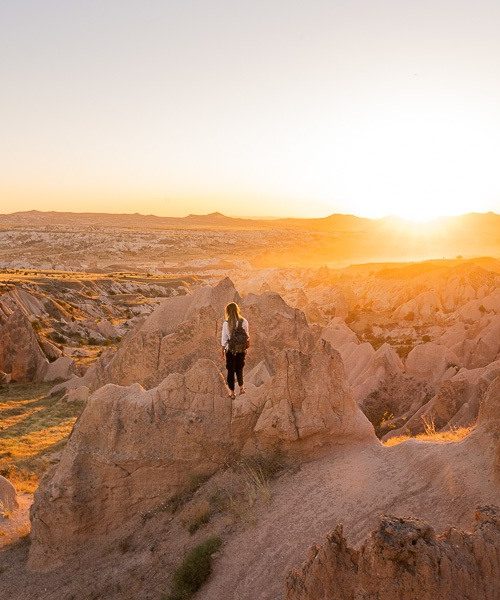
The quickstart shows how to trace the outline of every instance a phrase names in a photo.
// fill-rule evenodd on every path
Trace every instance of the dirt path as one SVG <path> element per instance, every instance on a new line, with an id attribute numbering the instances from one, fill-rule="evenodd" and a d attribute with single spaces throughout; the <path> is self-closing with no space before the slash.
<path id="1" fill-rule="evenodd" d="M 215 563 L 213 577 L 198 595 L 197 600 L 275 600 L 281 599 L 287 571 L 305 561 L 307 549 L 313 544 L 323 542 L 324 538 L 339 522 L 343 523 L 350 543 L 358 544 L 375 526 L 381 514 L 418 517 L 426 520 L 440 531 L 450 525 L 469 528 L 477 505 L 497 502 L 499 490 L 489 470 L 492 463 L 484 458 L 491 453 L 491 448 L 478 448 L 475 441 L 467 439 L 462 442 L 444 445 L 411 441 L 389 448 L 378 444 L 337 449 L 330 456 L 303 466 L 299 472 L 278 482 L 271 501 L 257 518 L 256 524 L 230 540 Z"/>

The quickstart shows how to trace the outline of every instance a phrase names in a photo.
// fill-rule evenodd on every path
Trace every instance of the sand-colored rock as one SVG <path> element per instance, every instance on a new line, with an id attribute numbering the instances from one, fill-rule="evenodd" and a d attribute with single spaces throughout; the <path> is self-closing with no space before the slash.
<path id="1" fill-rule="evenodd" d="M 81 385 L 85 385 L 94 390 L 107 383 L 126 385 L 137 382 L 147 388 L 157 386 L 169 373 L 185 371 L 199 358 L 220 360 L 219 344 L 224 308 L 229 301 L 238 300 L 241 304 L 243 313 L 250 323 L 251 347 L 247 357 L 247 372 L 261 362 L 269 372 L 273 373 L 273 356 L 284 347 L 299 348 L 306 352 L 310 351 L 318 336 L 308 325 L 303 311 L 290 307 L 278 294 L 269 292 L 261 295 L 250 295 L 241 300 L 231 281 L 226 278 L 214 286 L 205 286 L 186 296 L 167 298 L 139 327 L 124 338 L 115 354 L 103 354 L 97 362 L 92 365 L 81 381 Z"/>
<path id="2" fill-rule="evenodd" d="M 270 370 L 265 361 L 263 360 L 258 363 L 255 367 L 245 374 L 245 382 L 250 383 L 255 386 L 259 387 L 265 383 L 267 383 L 272 377 Z"/>
<path id="3" fill-rule="evenodd" d="M 63 559 L 65 554 L 81 546 L 88 537 L 102 535 L 126 521 L 131 512 L 143 512 L 168 499 L 189 482 L 190 477 L 211 474 L 231 455 L 232 443 L 230 435 L 231 403 L 215 363 L 201 359 L 185 374 L 172 373 L 156 388 L 147 391 L 138 384 L 125 387 L 110 384 L 101 388 L 90 397 L 76 425 L 54 473 L 42 483 L 36 493 L 32 513 L 33 530 L 32 563 L 44 563 L 46 559 Z"/>
<path id="4" fill-rule="evenodd" d="M 403 364 L 396 352 L 389 344 L 383 343 L 370 357 L 365 367 L 361 372 L 355 381 L 351 376 L 350 381 L 353 388 L 353 394 L 359 403 L 373 391 L 379 388 L 383 382 L 398 376 L 403 372 Z M 351 356 L 351 361 L 355 357 Z"/>
<path id="5" fill-rule="evenodd" d="M 340 353 L 345 367 L 347 378 L 352 388 L 353 394 L 357 402 L 361 403 L 373 392 L 378 389 L 388 380 L 398 376 L 403 372 L 404 366 L 396 351 L 387 343 L 382 344 L 376 351 L 369 342 L 360 343 L 354 331 L 349 328 L 341 318 L 334 318 L 328 326 L 322 329 L 321 337 L 329 342 Z"/>
<path id="6" fill-rule="evenodd" d="M 252 600 L 257 597 L 263 600 L 274 600 L 281 597 L 284 579 L 291 569 L 302 563 L 309 547 L 321 540 L 339 524 L 343 523 L 345 536 L 352 548 L 359 548 L 372 531 L 377 530 L 381 514 L 393 515 L 403 523 L 410 517 L 428 523 L 439 535 L 452 525 L 464 531 L 470 530 L 476 507 L 496 504 L 500 488 L 499 437 L 500 377 L 491 383 L 482 401 L 477 425 L 470 435 L 458 443 L 429 443 L 412 440 L 390 447 L 374 444 L 341 446 L 317 460 L 302 464 L 299 472 L 275 486 L 273 499 L 259 514 L 259 519 L 253 527 L 240 532 L 230 539 L 215 564 L 213 576 L 197 598 L 205 600 Z M 357 596 L 327 594 L 310 597 L 343 600 Z M 467 563 L 473 572 L 484 573 L 482 564 Z M 411 588 L 400 590 L 400 599 L 413 592 Z M 489 554 L 487 560 L 498 560 L 498 554 Z M 424 569 L 421 577 L 428 578 Z"/>
<path id="7" fill-rule="evenodd" d="M 341 347 L 350 342 L 357 344 L 359 343 L 356 333 L 350 329 L 342 319 L 336 316 L 322 331 L 322 338 L 328 341 L 335 348 Z"/>
<path id="8" fill-rule="evenodd" d="M 39 343 L 45 355 L 49 361 L 54 361 L 62 355 L 62 351 L 53 343 L 43 337 L 39 337 Z"/>
<path id="9" fill-rule="evenodd" d="M 66 356 L 61 356 L 53 362 L 48 365 L 46 372 L 44 376 L 44 381 L 48 382 L 60 380 L 67 380 L 74 375 L 75 371 L 75 365 L 74 361 L 70 358 Z"/>
<path id="10" fill-rule="evenodd" d="M 307 355 L 297 350 L 287 350 L 282 353 L 274 366 L 276 374 L 265 391 L 266 401 L 254 429 L 260 448 L 295 453 L 310 452 L 314 446 L 321 447 L 329 444 L 332 440 L 336 443 L 352 442 L 356 440 L 375 440 L 372 426 L 358 408 L 349 390 L 340 356 L 327 342 L 322 341 L 319 348 Z"/>
<path id="11" fill-rule="evenodd" d="M 480 402 L 492 382 L 500 373 L 500 363 L 496 362 L 482 368 L 469 371 L 464 368 L 452 378 L 440 384 L 436 393 L 431 399 L 416 410 L 404 424 L 384 436 L 384 440 L 403 435 L 413 435 L 423 432 L 427 427 L 438 431 L 451 429 L 459 427 L 470 427 L 475 423 L 478 416 Z"/>
<path id="12" fill-rule="evenodd" d="M 186 370 L 200 357 L 213 358 L 217 356 L 216 336 L 222 324 L 224 306 L 231 301 L 239 301 L 239 297 L 231 281 L 226 278 L 214 287 L 206 286 L 198 289 L 192 294 L 168 298 L 136 329 L 124 338 L 115 355 L 102 357 L 88 370 L 82 383 L 94 390 L 107 383 L 126 385 L 137 382 L 148 388 L 158 385 L 169 373 Z"/>
<path id="13" fill-rule="evenodd" d="M 414 347 L 409 353 L 406 359 L 405 365 L 406 371 L 417 379 L 432 383 L 436 383 L 444 378 L 445 374 L 449 377 L 453 376 L 457 371 L 456 367 L 460 365 L 460 361 L 456 354 L 446 347 L 438 345 L 433 342 L 428 342 Z"/>
<path id="14" fill-rule="evenodd" d="M 15 487 L 9 480 L 4 477 L 0 475 L 0 518 L 2 517 L 2 513 L 6 512 L 9 513 L 13 511 L 18 508 L 17 496 Z"/>
<path id="15" fill-rule="evenodd" d="M 90 395 L 90 391 L 88 387 L 84 386 L 73 388 L 69 388 L 61 399 L 62 402 L 70 402 L 68 403 L 77 402 L 86 402 Z"/>
<path id="16" fill-rule="evenodd" d="M 451 529 L 438 536 L 430 525 L 418 520 L 384 516 L 379 526 L 359 549 L 349 547 L 341 526 L 328 536 L 325 544 L 311 548 L 307 561 L 300 570 L 290 573 L 286 582 L 286 600 L 370 600 L 377 597 L 386 600 L 434 600 L 441 598 L 451 600 L 496 600 L 500 593 L 500 563 L 498 553 L 500 541 L 500 510 L 495 507 L 484 507 L 477 510 L 473 532 Z"/>
<path id="17" fill-rule="evenodd" d="M 425 382 L 419 381 L 405 373 L 400 373 L 387 378 L 361 402 L 360 406 L 369 419 L 376 427 L 377 435 L 382 436 L 392 430 L 398 429 L 403 425 L 424 405 L 434 396 L 434 386 L 429 385 Z"/>
<path id="18" fill-rule="evenodd" d="M 494 459 L 492 467 L 492 475 L 494 480 L 500 484 L 500 374 L 492 382 L 481 400 L 480 405 L 477 425 L 475 429 L 469 437 L 475 442 L 482 447 L 480 451 L 487 452 L 491 451 L 494 455 Z"/>
<path id="19" fill-rule="evenodd" d="M 434 316 L 438 313 L 442 312 L 443 308 L 438 294 L 432 291 L 426 291 L 416 296 L 398 308 L 395 312 L 394 317 L 399 320 L 414 320 L 427 319 Z"/>
<path id="20" fill-rule="evenodd" d="M 30 322 L 23 312 L 17 310 L 7 317 L 0 327 L 0 370 L 10 374 L 12 381 L 42 381 L 48 368 L 49 364 L 39 344 Z"/>
<path id="21" fill-rule="evenodd" d="M 120 336 L 119 332 L 115 326 L 109 321 L 104 319 L 95 324 L 95 328 L 100 335 L 107 339 L 114 339 Z"/>
<path id="22" fill-rule="evenodd" d="M 286 451 L 298 458 L 312 458 L 331 446 L 353 442 L 377 443 L 372 427 L 357 406 L 349 392 L 340 358 L 327 342 L 322 341 L 308 354 L 292 348 L 273 355 L 275 376 L 260 387 L 249 385 L 246 394 L 233 403 L 228 396 L 222 373 L 213 361 L 202 358 L 184 373 L 172 373 L 157 387 L 147 390 L 136 384 L 126 387 L 109 384 L 100 388 L 90 397 L 55 470 L 40 484 L 32 511 L 32 537 L 31 564 L 38 568 L 56 564 L 68 554 L 82 548 L 86 540 L 103 535 L 125 523 L 130 514 L 142 513 L 165 501 L 183 489 L 193 477 L 208 476 L 243 453 Z"/>
<path id="23" fill-rule="evenodd" d="M 500 313 L 491 317 L 486 315 L 478 324 L 479 325 L 477 333 L 472 337 L 468 337 L 461 342 L 452 347 L 453 352 L 460 357 L 461 363 L 470 369 L 482 367 L 500 358 Z"/>

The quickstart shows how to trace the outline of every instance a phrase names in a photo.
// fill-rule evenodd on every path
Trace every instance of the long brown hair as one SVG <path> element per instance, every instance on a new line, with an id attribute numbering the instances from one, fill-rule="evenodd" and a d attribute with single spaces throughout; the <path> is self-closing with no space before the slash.
<path id="1" fill-rule="evenodd" d="M 235 330 L 238 322 L 242 317 L 239 306 L 234 302 L 230 302 L 225 308 L 225 319 L 227 320 L 231 334 Z"/>

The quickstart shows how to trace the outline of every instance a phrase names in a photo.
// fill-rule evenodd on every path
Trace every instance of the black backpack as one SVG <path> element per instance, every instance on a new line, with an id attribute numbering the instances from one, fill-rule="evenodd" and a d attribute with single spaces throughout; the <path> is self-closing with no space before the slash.
<path id="1" fill-rule="evenodd" d="M 247 333 L 243 328 L 243 320 L 239 318 L 237 325 L 235 329 L 231 335 L 229 340 L 227 350 L 233 354 L 245 352 L 249 345 L 249 337 Z"/>

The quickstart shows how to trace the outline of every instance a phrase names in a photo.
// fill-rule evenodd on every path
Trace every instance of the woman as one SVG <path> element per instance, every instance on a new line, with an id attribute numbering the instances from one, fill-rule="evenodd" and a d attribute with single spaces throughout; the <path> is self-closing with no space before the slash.
<path id="1" fill-rule="evenodd" d="M 222 334 L 221 338 L 222 350 L 222 359 L 225 356 L 227 372 L 227 382 L 230 398 L 235 399 L 235 374 L 238 382 L 240 395 L 245 393 L 245 389 L 243 383 L 243 371 L 245 360 L 246 350 L 249 344 L 249 328 L 248 321 L 242 317 L 239 307 L 236 303 L 232 302 L 225 307 L 225 320 L 222 327 Z"/>

